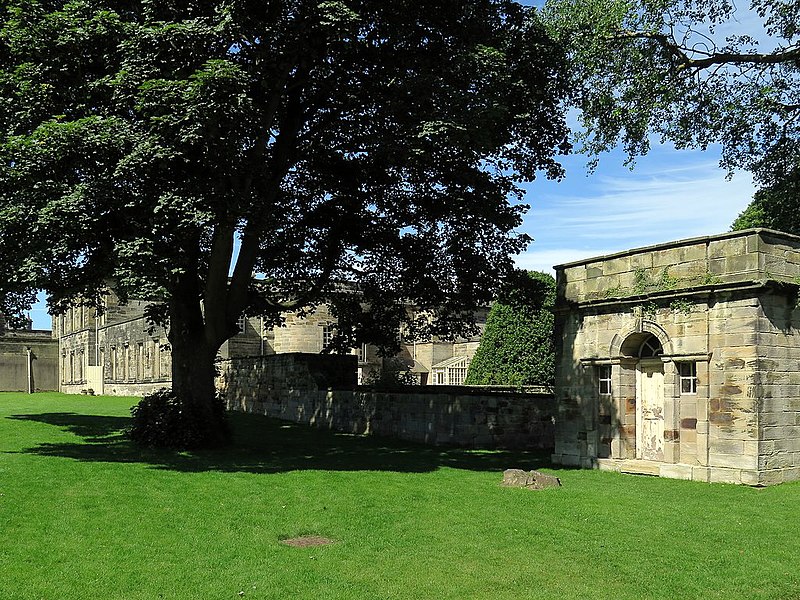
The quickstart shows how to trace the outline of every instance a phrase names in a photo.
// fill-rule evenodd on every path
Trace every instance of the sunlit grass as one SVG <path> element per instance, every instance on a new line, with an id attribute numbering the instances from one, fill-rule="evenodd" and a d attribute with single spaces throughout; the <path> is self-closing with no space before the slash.
<path id="1" fill-rule="evenodd" d="M 193 453 L 139 451 L 119 433 L 127 425 L 131 399 L 77 396 L 0 394 L 0 599 L 39 599 L 410 598 L 800 598 L 799 485 L 790 484 L 761 490 L 576 470 L 551 470 L 563 479 L 563 489 L 536 492 L 499 487 L 503 468 L 547 468 L 543 455 L 445 450 L 327 433 L 255 416 L 233 415 L 236 444 L 225 451 Z M 292 549 L 279 541 L 306 533 L 336 539 L 331 546 Z"/>

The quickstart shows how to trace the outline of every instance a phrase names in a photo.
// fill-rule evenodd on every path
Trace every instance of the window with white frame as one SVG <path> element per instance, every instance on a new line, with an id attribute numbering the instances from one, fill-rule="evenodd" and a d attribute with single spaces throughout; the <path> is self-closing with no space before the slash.
<path id="1" fill-rule="evenodd" d="M 658 338 L 653 335 L 649 335 L 641 345 L 639 354 L 640 358 L 655 358 L 661 356 L 663 353 L 663 349 Z"/>
<path id="2" fill-rule="evenodd" d="M 466 378 L 467 373 L 470 361 L 468 357 L 464 356 L 456 356 L 445 360 L 432 366 L 431 371 L 433 376 L 430 383 L 434 385 L 462 385 Z"/>
<path id="3" fill-rule="evenodd" d="M 330 346 L 333 340 L 335 333 L 335 329 L 333 325 L 328 324 L 323 326 L 322 333 L 322 340 L 323 348 L 326 348 Z"/>
<path id="4" fill-rule="evenodd" d="M 467 366 L 458 366 L 450 369 L 449 376 L 449 381 L 450 385 L 463 385 L 467 375 Z"/>
<path id="5" fill-rule="evenodd" d="M 359 362 L 366 362 L 367 358 L 367 343 L 362 343 L 359 347 L 353 348 L 352 353 L 356 355 Z"/>
<path id="6" fill-rule="evenodd" d="M 696 395 L 697 391 L 697 366 L 695 362 L 679 362 L 680 391 L 681 395 Z"/>
<path id="7" fill-rule="evenodd" d="M 602 395 L 610 395 L 612 391 L 611 377 L 612 370 L 611 365 L 602 365 L 598 367 L 598 375 L 599 393 Z"/>

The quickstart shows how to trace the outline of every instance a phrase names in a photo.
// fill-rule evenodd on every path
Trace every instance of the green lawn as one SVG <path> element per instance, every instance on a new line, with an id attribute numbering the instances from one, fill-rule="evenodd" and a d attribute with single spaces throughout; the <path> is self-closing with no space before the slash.
<path id="1" fill-rule="evenodd" d="M 181 453 L 136 450 L 119 433 L 127 424 L 131 399 L 80 396 L 0 394 L 0 599 L 120 599 L 351 598 L 355 599 L 628 598 L 800 598 L 800 485 L 790 484 L 762 490 L 576 470 L 554 470 L 564 484 L 562 489 L 537 492 L 499 487 L 502 469 L 547 467 L 541 455 L 443 450 L 321 432 L 260 417 L 233 414 L 236 446 L 223 452 Z M 293 549 L 279 540 L 302 534 L 317 534 L 338 540 L 331 546 Z"/>

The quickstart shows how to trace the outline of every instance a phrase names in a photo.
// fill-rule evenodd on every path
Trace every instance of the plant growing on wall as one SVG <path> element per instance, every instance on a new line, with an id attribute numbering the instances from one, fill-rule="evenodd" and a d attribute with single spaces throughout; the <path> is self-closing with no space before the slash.
<path id="1" fill-rule="evenodd" d="M 555 281 L 551 275 L 539 272 L 518 271 L 509 281 L 509 286 L 489 311 L 484 332 L 475 355 L 470 365 L 465 384 L 470 385 L 552 385 L 554 381 L 555 356 L 553 335 L 554 317 L 552 311 L 555 300 Z"/>
<path id="2" fill-rule="evenodd" d="M 223 438 L 214 410 L 213 360 L 222 343 L 238 332 L 237 319 L 244 312 L 278 320 L 280 314 L 331 300 L 340 324 L 339 344 L 354 347 L 356 338 L 386 346 L 394 341 L 408 301 L 425 311 L 429 334 L 459 333 L 469 324 L 475 307 L 487 304 L 527 238 L 514 232 L 524 211 L 516 181 L 563 174 L 554 156 L 569 149 L 562 104 L 567 88 L 561 50 L 549 38 L 533 10 L 502 0 L 384 2 L 376 0 L 207 1 L 9 0 L 0 7 L 0 250 L 0 310 L 14 309 L 30 290 L 46 289 L 56 312 L 78 298 L 92 303 L 111 279 L 117 293 L 161 300 L 149 316 L 169 324 L 173 389 L 197 428 L 196 445 L 215 444 Z M 358 288 L 359 296 L 338 292 Z"/>

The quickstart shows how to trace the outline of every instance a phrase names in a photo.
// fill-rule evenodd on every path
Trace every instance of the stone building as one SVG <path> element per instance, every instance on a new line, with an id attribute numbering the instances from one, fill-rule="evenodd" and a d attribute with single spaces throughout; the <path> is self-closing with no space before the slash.
<path id="1" fill-rule="evenodd" d="M 53 337 L 57 340 L 60 390 L 66 393 L 84 393 L 88 391 L 99 394 L 142 395 L 171 385 L 171 356 L 166 332 L 163 328 L 150 326 L 143 314 L 148 302 L 133 300 L 121 305 L 112 293 L 105 298 L 105 308 L 98 317 L 94 309 L 78 305 L 53 318 Z M 220 359 L 290 353 L 319 353 L 329 344 L 336 330 L 335 318 L 324 304 L 306 316 L 286 315 L 284 326 L 269 328 L 260 317 L 242 317 L 239 322 L 240 333 L 224 343 L 219 352 Z M 468 361 L 474 353 L 479 337 L 454 342 L 434 341 L 423 344 L 410 342 L 404 343 L 400 355 L 388 361 L 379 355 L 376 348 L 365 344 L 351 352 L 357 356 L 357 379 L 359 383 L 367 381 L 371 373 L 384 367 L 387 362 L 394 368 L 412 372 L 420 383 L 428 383 L 428 373 L 455 355 Z M 456 382 L 460 372 L 456 367 L 448 367 L 449 382 Z"/>
<path id="2" fill-rule="evenodd" d="M 59 375 L 60 391 L 67 393 L 86 393 L 132 395 L 148 393 L 169 385 L 171 368 L 169 346 L 165 331 L 159 327 L 151 327 L 144 317 L 145 302 L 134 300 L 122 305 L 112 293 L 105 297 L 103 312 L 98 315 L 94 308 L 80 305 L 74 306 L 62 314 L 53 317 L 53 336 L 58 342 Z"/>
<path id="3" fill-rule="evenodd" d="M 487 316 L 487 311 L 479 311 L 476 315 L 478 332 L 467 338 L 458 338 L 454 341 L 434 339 L 422 342 L 404 338 L 401 331 L 401 347 L 398 354 L 388 359 L 382 358 L 375 347 L 365 344 L 353 351 L 358 357 L 358 383 L 369 381 L 370 375 L 381 369 L 393 369 L 411 374 L 416 383 L 422 385 L 462 385 L 466 375 L 466 370 L 477 349 Z M 335 318 L 323 304 L 314 313 L 302 317 L 292 314 L 286 316 L 285 326 L 270 330 L 265 334 L 273 353 L 279 354 L 293 352 L 319 353 L 335 333 Z"/>
<path id="4" fill-rule="evenodd" d="M 754 229 L 668 243 L 557 266 L 556 340 L 561 340 L 557 360 L 557 401 L 559 406 L 554 463 L 696 480 L 766 485 L 800 478 L 800 311 L 797 292 L 800 281 L 800 237 L 763 229 Z"/>
<path id="5" fill-rule="evenodd" d="M 29 321 L 26 329 L 8 329 L 3 314 L 0 314 L 0 391 L 53 391 L 58 389 L 58 377 L 57 342 L 51 336 L 51 331 L 33 330 Z"/>
<path id="6" fill-rule="evenodd" d="M 485 323 L 487 313 L 483 312 L 477 315 L 479 332 L 467 338 L 458 338 L 454 341 L 436 341 L 421 342 L 409 341 L 402 343 L 400 352 L 393 360 L 400 365 L 400 369 L 412 374 L 416 383 L 423 385 L 463 385 L 469 365 L 476 352 Z"/>

